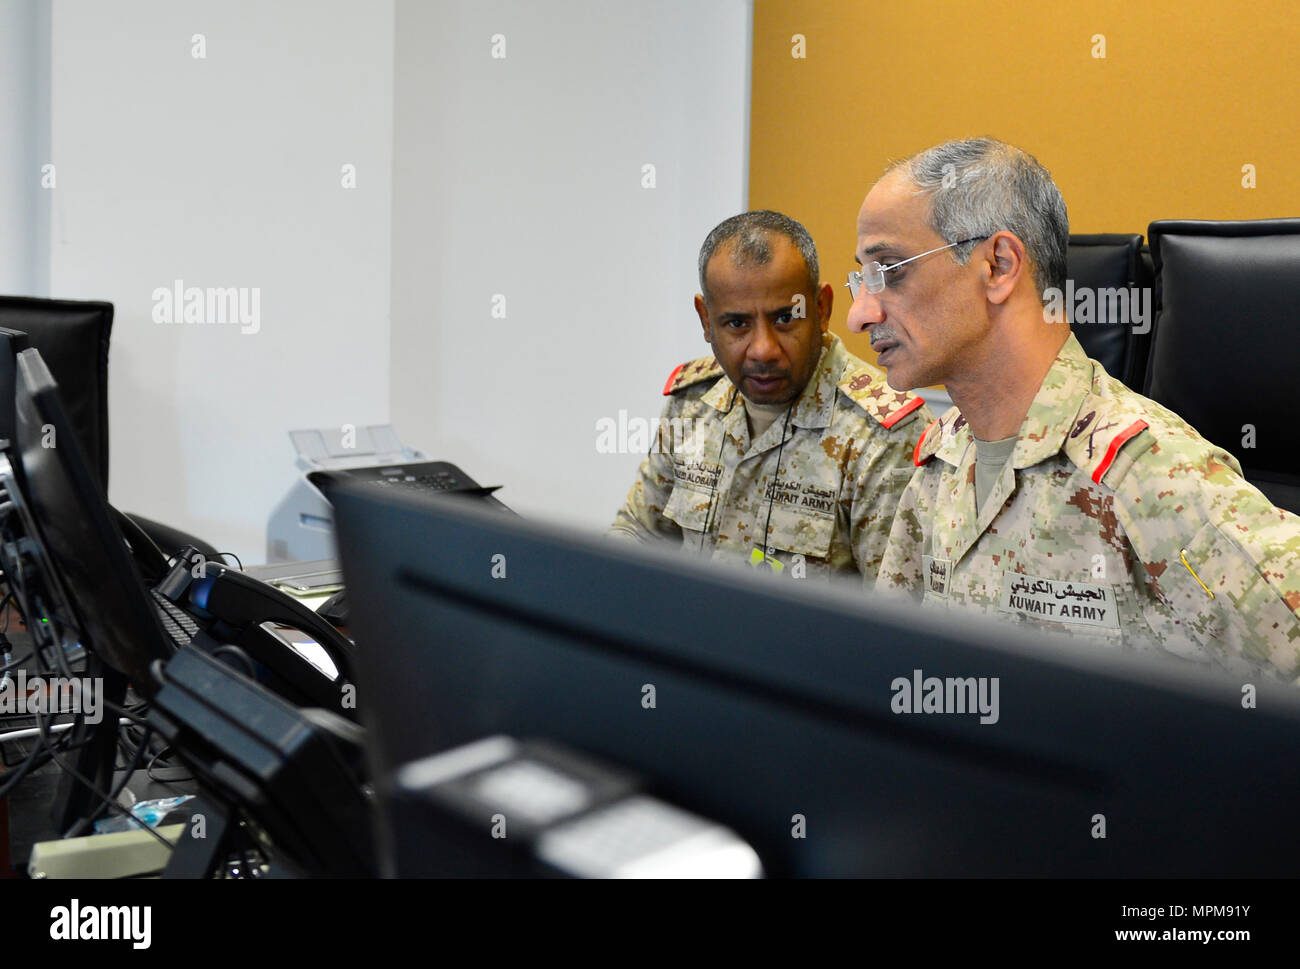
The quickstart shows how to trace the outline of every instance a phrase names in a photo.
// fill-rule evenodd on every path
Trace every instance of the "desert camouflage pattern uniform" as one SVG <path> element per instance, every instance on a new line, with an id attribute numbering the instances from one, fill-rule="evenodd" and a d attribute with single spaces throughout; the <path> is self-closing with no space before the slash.
<path id="1" fill-rule="evenodd" d="M 857 570 L 873 581 L 885 547 L 898 498 L 913 473 L 912 453 L 931 415 L 922 398 L 890 389 L 882 372 L 850 354 L 836 335 L 827 335 L 817 368 L 787 417 L 779 418 L 752 442 L 743 400 L 712 356 L 681 365 L 671 375 L 663 393 L 670 397 L 660 420 L 658 434 L 610 531 L 646 541 L 657 537 L 679 542 L 701 557 L 747 563 L 803 579 Z"/>
<path id="2" fill-rule="evenodd" d="M 1013 455 L 983 510 L 976 513 L 974 481 L 976 452 L 968 425 L 955 406 L 927 428 L 914 458 L 919 469 L 902 497 L 876 588 L 908 592 L 932 606 L 975 610 L 1125 648 L 1160 649 L 1238 672 L 1262 666 L 1293 683 L 1300 671 L 1300 518 L 1276 507 L 1244 479 L 1236 458 L 1205 440 L 1174 413 L 1127 388 L 1087 356 L 1072 334 L 1045 378 L 1022 425 Z"/>

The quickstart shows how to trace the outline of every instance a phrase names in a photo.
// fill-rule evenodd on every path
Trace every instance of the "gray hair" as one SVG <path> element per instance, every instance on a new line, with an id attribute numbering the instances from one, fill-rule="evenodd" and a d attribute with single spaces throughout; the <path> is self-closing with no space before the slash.
<path id="1" fill-rule="evenodd" d="M 780 235 L 788 239 L 800 253 L 807 269 L 809 290 L 815 292 L 820 278 L 818 259 L 815 244 L 805 227 L 797 221 L 777 212 L 769 210 L 757 210 L 743 213 L 726 219 L 708 234 L 699 252 L 698 269 L 701 292 L 707 300 L 706 269 L 715 252 L 726 243 L 734 243 L 731 250 L 732 264 L 738 268 L 767 265 L 773 256 L 769 238 L 773 235 Z"/>
<path id="2" fill-rule="evenodd" d="M 1069 227 L 1066 205 L 1048 170 L 1027 152 L 991 138 L 978 138 L 948 142 L 921 152 L 891 167 L 890 172 L 901 168 L 921 191 L 931 195 L 929 226 L 947 242 L 969 239 L 985 239 L 1000 230 L 1011 231 L 1024 243 L 1039 296 L 1044 299 L 1048 287 L 1065 288 Z M 965 265 L 977 241 L 951 249 L 955 260 Z"/>

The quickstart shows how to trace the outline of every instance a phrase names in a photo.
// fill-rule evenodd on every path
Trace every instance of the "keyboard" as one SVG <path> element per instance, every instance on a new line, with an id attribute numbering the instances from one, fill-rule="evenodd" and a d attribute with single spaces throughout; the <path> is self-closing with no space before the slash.
<path id="1" fill-rule="evenodd" d="M 155 606 L 155 610 L 164 630 L 177 648 L 188 647 L 201 630 L 194 618 L 170 600 L 155 590 L 150 590 Z"/>

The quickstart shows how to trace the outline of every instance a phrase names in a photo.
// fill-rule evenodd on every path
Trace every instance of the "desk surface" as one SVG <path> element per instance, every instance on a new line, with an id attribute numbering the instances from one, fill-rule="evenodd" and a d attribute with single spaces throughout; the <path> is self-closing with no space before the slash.
<path id="1" fill-rule="evenodd" d="M 337 584 L 342 585 L 342 573 L 338 561 L 334 559 L 324 559 L 302 562 L 277 563 L 247 567 L 245 573 L 264 582 L 273 583 L 295 578 L 302 578 L 317 581 L 337 577 Z"/>

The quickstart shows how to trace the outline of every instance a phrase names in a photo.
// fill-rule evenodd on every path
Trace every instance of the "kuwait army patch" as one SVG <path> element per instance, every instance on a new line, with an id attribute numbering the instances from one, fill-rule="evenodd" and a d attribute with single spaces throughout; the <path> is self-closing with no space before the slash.
<path id="1" fill-rule="evenodd" d="M 1114 629 L 1120 629 L 1117 605 L 1111 587 L 1074 581 L 1046 579 L 1008 571 L 1003 576 L 1003 584 L 1000 601 L 1000 610 L 1046 621 Z"/>

